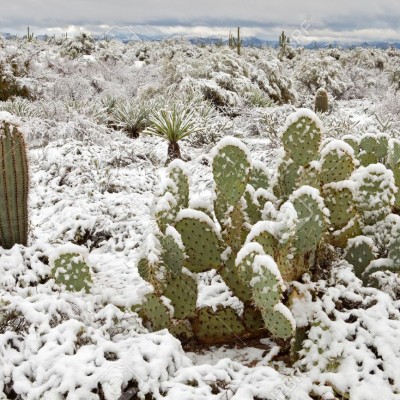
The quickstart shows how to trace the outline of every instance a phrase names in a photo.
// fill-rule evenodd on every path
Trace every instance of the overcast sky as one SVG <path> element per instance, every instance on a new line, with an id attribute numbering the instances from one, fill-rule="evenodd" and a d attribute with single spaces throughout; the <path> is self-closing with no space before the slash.
<path id="1" fill-rule="evenodd" d="M 256 36 L 266 39 L 276 39 L 279 32 L 283 29 L 300 43 L 320 40 L 393 40 L 400 41 L 400 0 L 298 0 L 240 0 L 201 0 L 194 2 L 187 0 L 146 0 L 142 2 L 133 0 L 10 0 L 1 8 L 0 19 L 0 32 L 25 33 L 26 26 L 30 26 L 35 34 L 50 33 L 60 34 L 67 31 L 71 34 L 79 30 L 101 33 L 110 29 L 123 30 L 112 26 L 126 27 L 138 33 L 147 34 L 163 33 L 179 35 L 214 35 L 226 38 L 230 29 L 240 25 L 244 36 Z"/>

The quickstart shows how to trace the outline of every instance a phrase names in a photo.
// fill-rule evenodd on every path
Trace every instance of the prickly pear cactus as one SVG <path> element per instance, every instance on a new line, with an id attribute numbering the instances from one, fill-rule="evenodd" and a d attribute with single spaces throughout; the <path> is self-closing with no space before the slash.
<path id="1" fill-rule="evenodd" d="M 79 292 L 83 290 L 88 293 L 92 284 L 91 269 L 86 260 L 87 251 L 78 246 L 70 245 L 65 245 L 60 248 L 55 255 L 53 255 L 50 259 L 51 274 L 54 279 L 56 284 L 63 287 L 65 286 L 66 290 L 74 292 Z"/>
<path id="2" fill-rule="evenodd" d="M 292 246 L 296 249 L 297 252 L 303 254 L 315 249 L 320 241 L 326 229 L 329 212 L 326 208 L 318 190 L 309 186 L 303 186 L 292 194 L 289 199 L 293 205 L 297 213 L 298 221 L 296 228 L 296 235 L 292 242 Z"/>
<path id="3" fill-rule="evenodd" d="M 369 265 L 376 257 L 376 252 L 377 250 L 372 239 L 368 237 L 363 236 L 359 236 L 348 240 L 348 244 L 345 250 L 345 260 L 353 266 L 355 275 L 362 280 L 364 272 Z"/>
<path id="4" fill-rule="evenodd" d="M 217 269 L 221 266 L 221 253 L 218 234 L 215 225 L 207 215 L 199 211 L 186 209 L 181 211 L 177 217 L 175 227 L 181 236 L 187 257 L 185 260 L 185 266 L 192 272 L 203 272 L 214 268 Z"/>
<path id="5" fill-rule="evenodd" d="M 23 132 L 18 121 L 7 112 L 0 112 L 0 169 L 1 167 L 0 179 L 0 246 L 6 249 L 10 249 L 16 244 L 26 245 L 28 236 L 28 200 L 29 182 L 27 152 L 25 145 Z"/>
<path id="6" fill-rule="evenodd" d="M 395 201 L 395 193 L 397 190 L 394 179 L 393 172 L 389 170 L 382 164 L 372 164 L 365 167 L 359 167 L 352 175 L 351 180 L 354 182 L 353 195 L 357 207 L 361 214 L 364 224 L 371 225 L 384 218 L 390 214 Z"/>
<path id="7" fill-rule="evenodd" d="M 366 167 L 366 166 L 377 163 L 386 159 L 388 153 L 389 143 L 388 145 L 389 139 L 388 135 L 384 134 L 375 134 L 369 133 L 362 136 L 359 142 L 360 152 L 359 150 L 358 158 L 362 166 Z"/>
<path id="8" fill-rule="evenodd" d="M 321 150 L 321 166 L 320 177 L 323 184 L 341 181 L 349 179 L 355 169 L 357 164 L 352 147 L 345 142 L 340 140 L 332 140 Z"/>
<path id="9" fill-rule="evenodd" d="M 234 206 L 244 194 L 249 179 L 251 168 L 251 160 L 247 148 L 238 140 L 230 137 L 222 140 L 213 151 L 213 159 L 212 166 L 216 195 L 228 206 Z"/>
<path id="10" fill-rule="evenodd" d="M 189 208 L 189 179 L 186 167 L 183 161 L 179 159 L 176 159 L 169 164 L 168 169 L 168 174 L 170 179 L 174 182 L 175 186 L 175 191 L 174 196 L 178 205 L 180 209 Z"/>
<path id="11" fill-rule="evenodd" d="M 323 127 L 321 121 L 313 113 L 305 109 L 303 109 L 289 116 L 282 134 L 282 140 L 284 149 L 287 157 L 291 158 L 298 166 L 305 166 L 312 161 L 317 159 L 319 155 L 319 148 L 321 143 Z"/>
<path id="12" fill-rule="evenodd" d="M 342 229 L 355 217 L 357 213 L 353 196 L 351 181 L 345 180 L 347 181 L 335 182 L 323 186 L 322 193 L 326 207 L 328 208 L 330 215 L 330 227 L 335 231 Z"/>

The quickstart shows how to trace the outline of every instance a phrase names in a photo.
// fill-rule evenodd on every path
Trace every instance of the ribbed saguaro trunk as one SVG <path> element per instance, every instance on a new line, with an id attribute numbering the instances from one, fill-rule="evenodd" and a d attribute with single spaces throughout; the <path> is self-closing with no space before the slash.
<path id="1" fill-rule="evenodd" d="M 0 246 L 6 249 L 10 249 L 16 244 L 26 245 L 28 234 L 28 200 L 29 180 L 28 163 L 25 143 L 22 131 L 11 115 L 7 113 L 0 113 Z"/>

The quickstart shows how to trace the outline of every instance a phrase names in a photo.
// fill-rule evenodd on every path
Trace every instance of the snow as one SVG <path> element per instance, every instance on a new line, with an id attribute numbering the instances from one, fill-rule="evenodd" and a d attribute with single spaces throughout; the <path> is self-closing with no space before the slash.
<path id="1" fill-rule="evenodd" d="M 322 49 L 317 51 L 299 50 L 293 60 L 278 61 L 275 49 L 244 49 L 240 59 L 228 47 L 194 46 L 182 41 L 125 44 L 94 42 L 91 53 L 72 59 L 60 55 L 60 44 L 27 43 L 21 39 L 1 43 L 0 60 L 12 60 L 22 67 L 28 59 L 30 67 L 17 82 L 27 84 L 36 96 L 35 101 L 19 98 L 0 103 L 0 120 L 21 124 L 29 149 L 31 176 L 29 245 L 0 251 L 0 399 L 10 397 L 10 390 L 18 391 L 21 400 L 99 399 L 99 383 L 106 399 L 119 399 L 131 386 L 138 386 L 138 397 L 172 400 L 239 400 L 272 398 L 293 400 L 332 399 L 344 396 L 354 399 L 396 399 L 400 390 L 399 368 L 400 288 L 398 274 L 376 272 L 382 290 L 363 287 L 346 262 L 340 260 L 324 272 L 324 278 L 314 282 L 305 274 L 300 282 L 291 282 L 289 294 L 299 292 L 291 307 L 297 327 L 309 327 L 299 362 L 291 367 L 278 358 L 283 349 L 269 337 L 260 339 L 269 346 L 267 351 L 242 343 L 238 346 L 207 348 L 200 352 L 188 352 L 165 330 L 149 334 L 135 310 L 152 287 L 140 278 L 136 264 L 144 251 L 154 263 L 159 262 L 160 252 L 154 215 L 161 176 L 166 176 L 167 141 L 163 138 L 144 136 L 134 139 L 108 125 L 110 99 L 126 106 L 150 100 L 167 108 L 175 101 L 195 110 L 196 121 L 206 128 L 204 133 L 179 141 L 185 168 L 191 178 L 191 206 L 212 208 L 211 150 L 221 136 L 231 136 L 225 142 L 250 148 L 254 167 L 260 161 L 273 171 L 282 152 L 278 135 L 287 117 L 299 106 L 312 108 L 315 92 L 320 86 L 329 90 L 332 112 L 320 116 L 328 137 L 325 149 L 350 133 L 357 139 L 368 131 L 384 131 L 391 137 L 398 138 L 400 97 L 388 80 L 399 59 L 380 49 Z M 88 258 L 93 270 L 93 283 L 90 293 L 69 293 L 57 288 L 50 276 L 52 260 L 66 245 Z M 216 270 L 198 275 L 199 306 L 232 306 L 240 315 L 244 304 L 234 296 Z M 291 203 L 278 204 L 270 189 L 254 193 L 255 198 L 265 197 L 270 201 L 263 215 L 270 219 L 253 230 L 269 229 L 282 239 L 297 218 Z M 377 235 L 396 237 L 396 218 L 389 217 L 375 228 Z M 198 218 L 215 230 L 215 222 L 201 213 L 182 211 L 182 215 Z M 247 243 L 238 255 L 237 262 L 252 250 L 264 254 L 256 243 Z M 254 93 L 265 96 L 267 107 L 250 103 Z M 320 124 L 312 112 L 301 110 L 287 122 L 304 115 Z M 357 186 L 361 180 L 352 180 L 331 185 Z M 378 59 L 385 60 L 384 72 L 374 68 Z M 176 231 L 169 226 L 166 231 L 181 245 Z M 169 200 L 174 188 L 164 179 Z M 302 189 L 317 198 L 316 190 Z M 280 104 L 285 96 L 293 104 Z M 385 184 L 393 179 L 384 172 Z M 11 319 L 4 329 L 4 315 Z M 171 206 L 161 201 L 160 210 Z M 360 179 L 366 171 L 358 170 Z M 388 126 L 381 125 L 388 118 Z"/>
<path id="2" fill-rule="evenodd" d="M 324 127 L 321 121 L 317 115 L 312 111 L 308 109 L 304 108 L 297 110 L 296 112 L 291 114 L 286 120 L 285 124 L 282 129 L 281 131 L 281 135 L 293 124 L 299 121 L 303 118 L 307 118 L 311 120 L 321 132 L 324 132 Z"/>

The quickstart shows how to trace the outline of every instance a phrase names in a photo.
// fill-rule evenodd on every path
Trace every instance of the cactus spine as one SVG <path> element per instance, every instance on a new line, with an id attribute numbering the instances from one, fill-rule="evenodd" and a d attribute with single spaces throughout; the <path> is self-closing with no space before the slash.
<path id="1" fill-rule="evenodd" d="M 8 250 L 16 244 L 26 245 L 28 236 L 28 199 L 29 181 L 27 153 L 23 135 L 19 123 L 15 121 L 11 115 L 4 112 L 0 114 L 0 169 L 1 167 L 0 179 L 0 246 Z"/>

